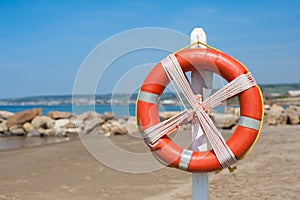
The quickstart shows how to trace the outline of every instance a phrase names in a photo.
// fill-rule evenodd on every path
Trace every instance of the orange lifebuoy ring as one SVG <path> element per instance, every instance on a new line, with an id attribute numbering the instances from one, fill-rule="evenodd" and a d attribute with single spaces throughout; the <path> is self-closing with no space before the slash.
<path id="1" fill-rule="evenodd" d="M 241 159 L 252 146 L 258 137 L 261 127 L 263 115 L 263 109 L 262 96 L 259 87 L 255 86 L 237 95 L 240 103 L 240 118 L 238 126 L 230 138 L 226 142 L 229 147 L 237 159 Z M 233 58 L 221 52 L 209 49 L 204 49 L 196 48 L 194 49 L 184 50 L 177 53 L 175 55 L 183 71 L 186 72 L 193 70 L 205 70 L 212 71 L 220 75 L 229 82 L 242 74 L 248 73 L 248 70 L 239 62 Z M 187 163 L 185 170 L 193 172 L 209 172 L 219 170 L 222 168 L 213 150 L 198 152 L 186 150 L 175 143 L 165 134 L 155 147 L 150 147 L 154 154 L 163 162 L 172 167 L 183 169 L 181 163 L 184 158 Z M 168 84 L 169 80 L 161 64 L 162 63 L 158 63 L 149 74 L 145 80 L 140 90 L 140 94 L 137 100 L 137 120 L 140 130 L 144 131 L 155 124 L 160 123 L 158 105 L 159 98 Z"/>

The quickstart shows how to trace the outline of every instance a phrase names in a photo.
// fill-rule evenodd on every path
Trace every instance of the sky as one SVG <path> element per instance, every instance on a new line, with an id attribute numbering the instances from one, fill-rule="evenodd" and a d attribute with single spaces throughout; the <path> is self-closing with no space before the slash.
<path id="1" fill-rule="evenodd" d="M 194 27 L 203 27 L 206 31 L 208 43 L 243 62 L 253 74 L 257 82 L 261 84 L 278 83 L 300 83 L 300 77 L 300 20 L 300 1 L 294 0 L 287 0 L 217 1 L 181 1 L 177 0 L 167 1 L 152 0 L 142 1 L 82 1 L 24 1 L 13 1 L 0 1 L 0 98 L 9 98 L 42 95 L 53 95 L 72 94 L 75 80 L 81 65 L 93 49 L 102 42 L 115 35 L 133 29 L 147 27 L 157 27 L 175 30 L 188 36 Z M 156 63 L 166 56 L 166 52 L 145 52 L 132 55 L 122 61 L 130 71 L 130 60 L 140 60 L 133 65 L 142 65 L 144 57 L 148 55 L 151 59 L 145 58 L 145 64 L 150 62 Z M 104 82 L 98 85 L 97 93 L 109 93 L 117 80 L 106 78 Z M 120 72 L 118 66 L 111 69 L 106 76 L 109 77 Z"/>

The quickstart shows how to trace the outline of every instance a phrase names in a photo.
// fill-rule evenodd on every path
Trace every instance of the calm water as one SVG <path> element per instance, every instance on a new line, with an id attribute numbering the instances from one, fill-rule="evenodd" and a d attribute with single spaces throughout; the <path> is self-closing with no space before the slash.
<path id="1" fill-rule="evenodd" d="M 42 108 L 43 110 L 43 114 L 45 115 L 50 111 L 59 111 L 72 112 L 77 114 L 81 114 L 87 111 L 95 110 L 96 112 L 101 113 L 113 111 L 116 115 L 116 117 L 127 116 L 135 116 L 135 105 L 110 105 L 82 106 L 76 106 L 72 107 L 72 105 L 62 105 L 60 106 L 0 106 L 0 110 L 3 110 L 13 112 L 18 112 L 35 108 Z M 159 111 L 178 111 L 182 110 L 180 106 L 161 106 Z"/>

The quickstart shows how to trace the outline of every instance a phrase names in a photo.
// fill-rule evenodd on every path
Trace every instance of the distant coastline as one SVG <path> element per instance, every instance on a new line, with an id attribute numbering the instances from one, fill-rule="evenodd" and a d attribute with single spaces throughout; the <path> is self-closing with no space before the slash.
<path id="1" fill-rule="evenodd" d="M 107 94 L 85 95 L 54 95 L 34 96 L 15 98 L 6 98 L 0 99 L 0 106 L 63 106 L 78 105 L 82 106 L 107 105 L 134 105 L 138 94 L 134 93 L 132 94 Z M 262 84 L 258 86 L 260 86 L 265 99 L 267 103 L 270 102 L 270 104 L 275 103 L 282 103 L 287 102 L 288 104 L 291 102 L 300 102 L 300 83 L 294 83 L 292 84 Z M 181 104 L 175 94 L 176 93 L 168 93 L 163 93 L 161 100 L 161 105 L 170 105 L 177 106 Z M 232 101 L 228 103 L 232 105 L 237 103 L 236 101 Z"/>

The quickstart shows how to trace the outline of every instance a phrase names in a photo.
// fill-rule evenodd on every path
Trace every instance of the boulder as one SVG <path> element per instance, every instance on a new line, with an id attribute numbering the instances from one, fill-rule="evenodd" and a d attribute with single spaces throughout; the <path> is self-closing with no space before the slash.
<path id="1" fill-rule="evenodd" d="M 284 109 L 280 106 L 276 104 L 274 104 L 270 107 L 270 111 L 269 109 L 266 119 L 267 117 L 267 123 L 270 125 L 277 125 L 286 124 L 287 122 L 287 118 L 288 118 L 286 113 Z"/>
<path id="2" fill-rule="evenodd" d="M 11 126 L 23 124 L 30 121 L 36 116 L 42 115 L 42 109 L 40 108 L 34 108 L 36 109 L 22 111 L 15 114 L 8 118 L 7 123 L 8 127 L 10 128 Z"/>
<path id="3" fill-rule="evenodd" d="M 51 136 L 55 135 L 55 130 L 53 128 L 49 129 L 39 128 L 38 131 L 39 132 L 41 136 Z"/>
<path id="4" fill-rule="evenodd" d="M 66 133 L 75 134 L 77 134 L 81 132 L 81 129 L 79 128 L 66 128 Z"/>
<path id="5" fill-rule="evenodd" d="M 26 136 L 29 137 L 41 137 L 41 134 L 36 130 L 34 130 L 28 133 L 27 134 Z"/>
<path id="6" fill-rule="evenodd" d="M 56 129 L 57 129 L 61 128 L 70 123 L 70 120 L 68 119 L 59 119 L 55 121 L 55 124 L 53 128 Z"/>
<path id="7" fill-rule="evenodd" d="M 47 122 L 46 126 L 48 127 L 46 128 L 54 128 L 56 121 L 57 120 L 52 120 L 51 118 L 51 120 Z"/>
<path id="8" fill-rule="evenodd" d="M 97 118 L 92 119 L 87 121 L 85 121 L 83 130 L 87 132 L 85 133 L 88 133 L 92 131 L 95 127 L 99 125 L 99 122 Z"/>
<path id="9" fill-rule="evenodd" d="M 51 123 L 49 122 L 54 120 L 47 116 L 36 116 L 31 122 L 32 125 L 36 128 L 46 128 L 44 129 L 48 128 L 47 123 Z"/>
<path id="10" fill-rule="evenodd" d="M 14 115 L 14 113 L 6 111 L 0 111 L 0 118 L 4 119 L 8 119 L 10 117 Z"/>
<path id="11" fill-rule="evenodd" d="M 26 133 L 24 129 L 23 130 L 22 125 L 14 125 L 10 127 L 9 128 L 9 132 L 13 135 L 15 135 L 19 136 L 26 135 Z"/>
<path id="12" fill-rule="evenodd" d="M 76 125 L 72 122 L 70 121 L 69 123 L 63 126 L 63 128 L 68 128 L 66 129 L 71 128 L 76 128 Z"/>
<path id="13" fill-rule="evenodd" d="M 240 108 L 230 107 L 226 107 L 225 110 L 226 115 L 227 114 L 231 114 L 236 116 L 240 116 Z"/>
<path id="14" fill-rule="evenodd" d="M 107 121 L 113 119 L 114 119 L 115 115 L 113 112 L 105 112 L 102 116 L 101 118 L 105 121 Z"/>
<path id="15" fill-rule="evenodd" d="M 57 128 L 59 129 L 55 129 L 55 133 L 54 133 L 56 137 L 66 137 L 67 135 L 67 129 L 65 128 Z"/>
<path id="16" fill-rule="evenodd" d="M 127 134 L 128 134 L 130 135 L 139 133 L 139 130 L 136 122 L 132 120 L 128 120 L 125 124 L 125 126 Z"/>
<path id="17" fill-rule="evenodd" d="M 223 114 L 217 113 L 213 115 L 212 116 L 212 120 L 217 128 L 230 129 L 236 125 L 239 119 L 240 118 L 235 115 L 231 114 Z"/>
<path id="18" fill-rule="evenodd" d="M 110 123 L 105 123 L 101 125 L 101 129 L 105 132 L 111 131 L 110 130 L 112 126 Z"/>
<path id="19" fill-rule="evenodd" d="M 31 123 L 27 122 L 24 124 L 22 125 L 24 126 L 22 126 L 24 130 L 28 133 L 30 133 L 36 130 L 35 129 L 35 128 Z"/>
<path id="20" fill-rule="evenodd" d="M 123 135 L 127 133 L 125 129 L 125 127 L 115 125 L 111 127 L 110 132 L 112 135 Z"/>
<path id="21" fill-rule="evenodd" d="M 291 106 L 286 109 L 287 116 L 288 120 L 287 118 L 287 123 L 290 124 L 294 125 L 295 124 L 299 124 L 300 120 L 300 108 L 295 106 Z"/>
<path id="22" fill-rule="evenodd" d="M 7 122 L 8 121 L 2 121 L 0 124 L 0 133 L 4 133 L 4 132 L 8 131 Z"/>
<path id="23" fill-rule="evenodd" d="M 50 112 L 48 112 L 47 116 L 53 119 L 68 119 L 72 117 L 73 115 L 72 113 L 68 112 L 52 111 Z"/>
<path id="24" fill-rule="evenodd" d="M 85 121 L 86 120 L 97 119 L 102 118 L 102 115 L 96 112 L 92 111 L 88 111 L 82 114 L 77 116 L 76 119 L 79 120 Z"/>

